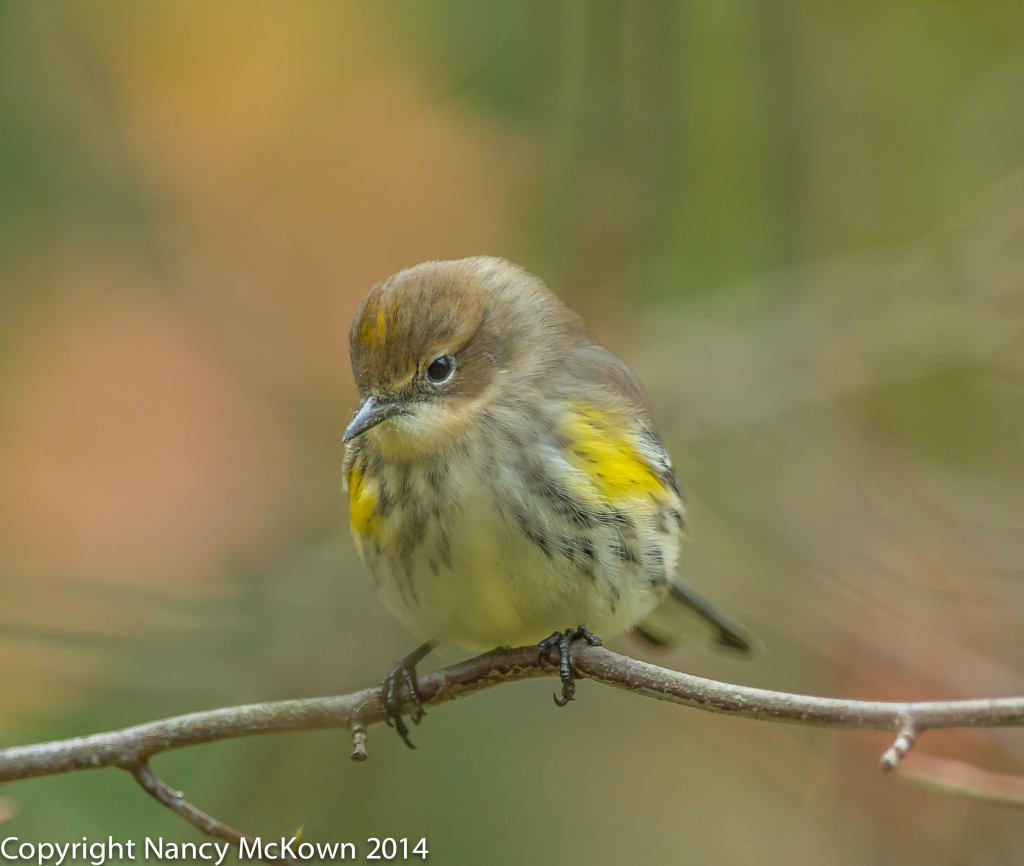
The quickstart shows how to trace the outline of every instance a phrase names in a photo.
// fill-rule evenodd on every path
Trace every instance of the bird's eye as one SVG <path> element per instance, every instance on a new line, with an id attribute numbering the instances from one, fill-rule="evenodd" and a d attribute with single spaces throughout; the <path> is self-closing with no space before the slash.
<path id="1" fill-rule="evenodd" d="M 453 358 L 447 354 L 434 360 L 427 368 L 426 373 L 427 379 L 433 384 L 440 384 L 445 382 L 453 376 L 455 366 Z"/>

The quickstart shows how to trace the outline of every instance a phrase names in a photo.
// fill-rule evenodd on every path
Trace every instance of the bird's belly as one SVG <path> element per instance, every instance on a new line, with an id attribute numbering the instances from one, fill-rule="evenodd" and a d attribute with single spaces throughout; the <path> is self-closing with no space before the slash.
<path id="1" fill-rule="evenodd" d="M 613 527 L 593 527 L 575 550 L 559 550 L 557 543 L 542 544 L 519 526 L 502 503 L 483 492 L 442 510 L 429 510 L 425 525 L 415 525 L 416 545 L 408 545 L 410 516 L 399 511 L 392 515 L 385 538 L 361 541 L 360 547 L 383 604 L 418 637 L 480 652 L 497 646 L 534 644 L 556 631 L 582 624 L 600 636 L 609 637 L 630 627 L 652 610 L 664 593 L 634 561 L 591 561 L 579 554 L 578 548 L 601 550 L 612 544 Z"/>

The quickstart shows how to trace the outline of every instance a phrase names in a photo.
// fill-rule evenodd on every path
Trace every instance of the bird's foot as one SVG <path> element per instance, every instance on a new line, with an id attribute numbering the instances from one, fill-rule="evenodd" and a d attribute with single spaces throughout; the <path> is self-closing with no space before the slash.
<path id="1" fill-rule="evenodd" d="M 417 685 L 416 665 L 436 646 L 436 642 L 428 642 L 397 662 L 392 671 L 382 681 L 377 695 L 382 715 L 387 725 L 394 728 L 407 746 L 412 749 L 417 748 L 409 739 L 409 730 L 402 717 L 402 689 L 404 685 L 414 706 L 414 711 L 409 715 L 412 722 L 417 725 L 426 714 Z"/>
<path id="2" fill-rule="evenodd" d="M 562 686 L 561 693 L 563 697 L 553 696 L 557 706 L 562 707 L 575 698 L 575 682 L 571 666 L 570 650 L 573 643 L 578 640 L 585 640 L 590 646 L 600 646 L 602 642 L 599 638 L 588 630 L 583 624 L 575 629 L 568 629 L 563 632 L 555 632 L 549 637 L 538 644 L 539 657 L 542 662 L 547 653 L 557 648 L 559 656 L 559 673 Z"/>

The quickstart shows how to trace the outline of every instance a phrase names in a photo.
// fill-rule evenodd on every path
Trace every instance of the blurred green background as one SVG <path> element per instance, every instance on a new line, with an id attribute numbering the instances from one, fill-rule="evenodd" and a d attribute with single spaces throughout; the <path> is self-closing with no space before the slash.
<path id="1" fill-rule="evenodd" d="M 681 566 L 688 580 L 763 636 L 764 654 L 746 665 L 690 645 L 655 661 L 695 673 L 781 689 L 866 698 L 917 699 L 1022 693 L 1024 665 L 1024 6 L 1018 2 L 721 2 L 283 2 L 1 3 L 0 16 L 0 745 L 76 735 L 210 706 L 349 691 L 376 683 L 415 642 L 378 605 L 351 546 L 341 485 L 342 432 L 355 400 L 347 356 L 347 324 L 373 283 L 416 261 L 486 253 L 506 256 L 540 274 L 647 383 L 660 427 L 690 495 L 693 533 Z M 582 684 L 576 704 L 556 712 L 547 681 L 509 686 L 430 713 L 412 753 L 382 727 L 369 731 L 370 761 L 352 765 L 345 732 L 269 737 L 186 750 L 154 761 L 166 781 L 220 819 L 267 838 L 304 826 L 307 839 L 363 842 L 368 836 L 427 837 L 433 863 L 997 864 L 1024 862 L 1024 823 L 1015 807 L 944 796 L 876 770 L 887 736 L 790 728 L 702 714 Z M 0 791 L 0 835 L 39 840 L 153 836 L 194 841 L 199 835 L 141 793 L 127 774 L 105 771 L 9 785 Z M 929 733 L 919 751 L 1024 775 L 1024 735 L 1012 732 Z"/>

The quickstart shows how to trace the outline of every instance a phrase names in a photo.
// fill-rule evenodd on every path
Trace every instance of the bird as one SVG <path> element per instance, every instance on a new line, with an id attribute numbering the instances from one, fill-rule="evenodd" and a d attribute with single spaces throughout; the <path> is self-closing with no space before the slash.
<path id="1" fill-rule="evenodd" d="M 538 277 L 502 258 L 481 256 L 414 265 L 375 285 L 361 302 L 349 331 L 350 359 L 360 401 L 344 434 L 343 474 L 355 544 L 383 605 L 424 644 L 398 662 L 378 690 L 384 719 L 414 749 L 402 716 L 401 688 L 408 690 L 414 724 L 425 715 L 416 685 L 416 665 L 440 644 L 480 653 L 500 647 L 537 645 L 540 655 L 558 652 L 562 707 L 576 696 L 570 649 L 580 639 L 594 645 L 627 630 L 654 647 L 672 645 L 695 625 L 718 647 L 750 656 L 755 638 L 743 627 L 700 597 L 676 575 L 686 518 L 683 489 L 653 423 L 650 406 L 641 382 Z"/>

